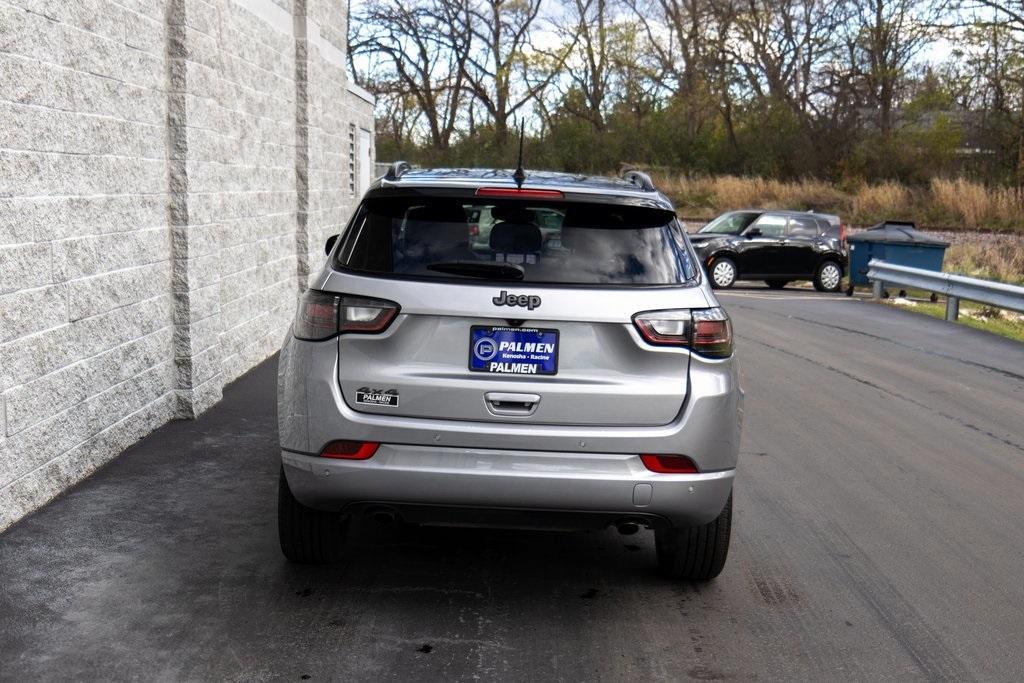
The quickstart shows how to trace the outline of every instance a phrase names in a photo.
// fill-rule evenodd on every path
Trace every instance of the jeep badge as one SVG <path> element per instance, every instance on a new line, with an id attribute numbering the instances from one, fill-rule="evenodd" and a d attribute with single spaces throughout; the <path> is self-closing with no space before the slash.
<path id="1" fill-rule="evenodd" d="M 492 298 L 493 304 L 497 306 L 526 307 L 531 311 L 541 305 L 541 297 L 534 295 L 518 295 L 510 294 L 503 289 L 498 296 Z"/>

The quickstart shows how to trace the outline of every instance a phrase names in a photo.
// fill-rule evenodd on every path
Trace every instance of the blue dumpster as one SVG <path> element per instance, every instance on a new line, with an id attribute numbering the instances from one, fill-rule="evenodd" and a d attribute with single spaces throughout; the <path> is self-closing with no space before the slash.
<path id="1" fill-rule="evenodd" d="M 941 271 L 945 252 L 950 243 L 915 229 L 915 223 L 892 221 L 887 221 L 866 230 L 848 236 L 850 265 L 849 269 L 851 290 L 854 285 L 869 285 L 867 276 L 868 264 L 871 259 L 879 259 L 894 264 L 936 271 Z"/>

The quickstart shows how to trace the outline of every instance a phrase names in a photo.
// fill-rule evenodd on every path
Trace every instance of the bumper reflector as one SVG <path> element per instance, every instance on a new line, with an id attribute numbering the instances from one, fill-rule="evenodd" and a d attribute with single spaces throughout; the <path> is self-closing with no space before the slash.
<path id="1" fill-rule="evenodd" d="M 699 473 L 694 462 L 689 458 L 682 455 L 660 454 L 641 454 L 640 457 L 645 467 L 649 470 L 656 473 L 693 474 Z"/>
<path id="2" fill-rule="evenodd" d="M 329 443 L 321 450 L 320 457 L 339 459 L 364 460 L 368 459 L 375 454 L 380 444 L 376 442 L 367 442 L 343 440 L 337 440 Z"/>

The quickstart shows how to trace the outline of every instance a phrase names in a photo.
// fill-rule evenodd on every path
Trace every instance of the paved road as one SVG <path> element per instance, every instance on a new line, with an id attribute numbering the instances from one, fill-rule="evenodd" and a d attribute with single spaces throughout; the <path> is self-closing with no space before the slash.
<path id="1" fill-rule="evenodd" d="M 439 529 L 400 533 L 359 529 L 350 563 L 334 568 L 291 567 L 280 558 L 275 538 L 274 362 L 265 363 L 230 388 L 223 403 L 197 421 L 166 425 L 84 484 L 0 537 L 0 677 L 15 680 L 89 678 L 288 680 L 416 679 L 603 680 L 680 679 L 1021 679 L 1024 664 L 1024 346 L 875 304 L 804 292 L 749 289 L 722 296 L 735 321 L 748 399 L 733 551 L 722 577 L 706 587 L 668 584 L 654 575 L 652 538 L 604 533 L 559 534 Z"/>

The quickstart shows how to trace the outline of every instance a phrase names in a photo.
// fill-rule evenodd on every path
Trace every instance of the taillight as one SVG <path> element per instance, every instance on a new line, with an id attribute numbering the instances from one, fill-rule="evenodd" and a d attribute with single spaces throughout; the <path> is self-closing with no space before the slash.
<path id="1" fill-rule="evenodd" d="M 315 290 L 307 290 L 300 299 L 293 330 L 294 335 L 299 339 L 317 341 L 326 339 L 344 333 L 376 334 L 386 330 L 399 311 L 398 305 L 389 301 L 329 293 Z"/>
<path id="2" fill-rule="evenodd" d="M 695 464 L 689 457 L 681 455 L 663 454 L 641 454 L 640 457 L 645 467 L 652 472 L 670 474 L 694 474 L 699 472 Z"/>
<path id="3" fill-rule="evenodd" d="M 479 236 L 480 233 L 478 224 L 469 224 L 469 236 Z"/>
<path id="4" fill-rule="evenodd" d="M 633 316 L 634 324 L 645 341 L 653 345 L 686 347 L 703 356 L 714 358 L 724 358 L 732 355 L 733 345 L 731 324 L 728 317 L 720 307 L 708 309 L 686 309 L 644 312 Z"/>
<path id="5" fill-rule="evenodd" d="M 693 310 L 693 332 L 691 346 L 692 350 L 702 355 L 711 357 L 722 358 L 730 356 L 733 350 L 733 344 L 731 322 L 723 310 L 719 308 Z"/>
<path id="6" fill-rule="evenodd" d="M 320 451 L 320 457 L 339 459 L 362 460 L 368 459 L 375 454 L 380 444 L 376 442 L 368 442 L 344 440 L 337 440 L 329 443 Z"/>
<path id="7" fill-rule="evenodd" d="M 651 344 L 688 346 L 691 326 L 692 326 L 692 316 L 690 310 L 670 310 L 637 314 L 634 318 L 634 323 L 644 338 Z"/>

